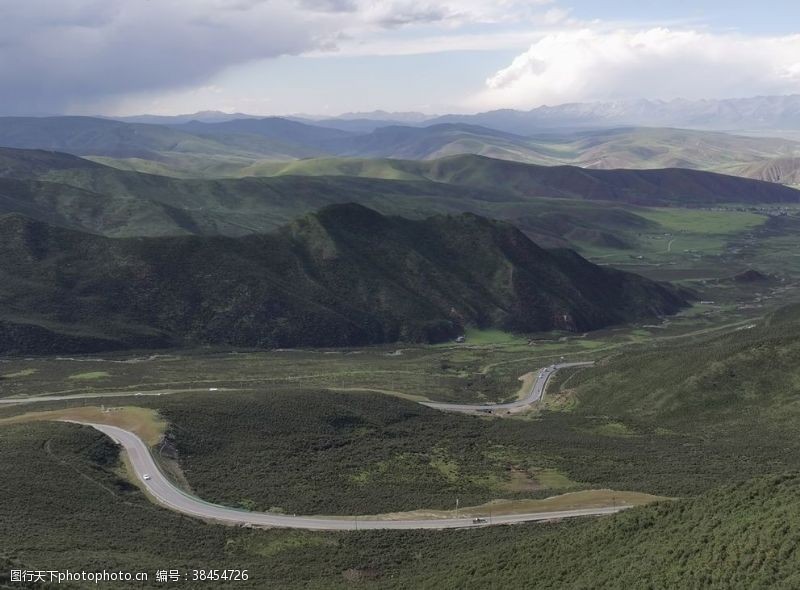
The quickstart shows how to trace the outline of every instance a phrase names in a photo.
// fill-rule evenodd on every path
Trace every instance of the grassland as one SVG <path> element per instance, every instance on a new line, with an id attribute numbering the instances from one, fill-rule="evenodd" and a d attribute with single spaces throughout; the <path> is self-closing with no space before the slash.
<path id="1" fill-rule="evenodd" d="M 563 358 L 569 360 L 595 360 L 619 350 L 673 337 L 691 340 L 708 332 L 729 330 L 748 323 L 763 312 L 758 308 L 738 309 L 734 306 L 711 305 L 687 310 L 665 322 L 645 328 L 640 325 L 625 326 L 583 334 L 554 332 L 531 335 L 525 338 L 494 332 L 485 344 L 477 344 L 469 332 L 465 343 L 436 346 L 389 346 L 348 349 L 242 351 L 222 351 L 211 348 L 135 354 L 123 353 L 69 357 L 0 358 L 0 397 L 79 394 L 129 393 L 133 401 L 136 392 L 160 392 L 187 390 L 206 391 L 210 388 L 256 391 L 277 387 L 302 389 L 317 388 L 388 391 L 419 400 L 448 401 L 497 401 L 514 398 L 520 387 L 519 376 Z M 102 381 L 77 381 L 69 378 L 77 373 L 108 373 Z M 91 399 L 78 403 L 96 404 Z"/>
<path id="2" fill-rule="evenodd" d="M 128 430 L 135 433 L 150 446 L 156 446 L 163 438 L 167 429 L 167 423 L 154 410 L 134 406 L 108 407 L 86 406 L 36 412 L 29 412 L 6 418 L 0 419 L 0 426 L 35 422 L 73 421 L 112 425 Z"/>
<path id="3" fill-rule="evenodd" d="M 728 210 L 693 210 L 669 208 L 651 208 L 642 212 L 641 216 L 656 222 L 666 229 L 675 232 L 700 233 L 714 235 L 728 235 L 752 229 L 764 223 L 764 217 L 753 213 Z"/>
<path id="4" fill-rule="evenodd" d="M 90 372 L 78 373 L 70 376 L 67 378 L 71 380 L 82 381 L 88 381 L 101 380 L 106 378 L 110 376 L 109 372 L 103 371 L 95 371 L 94 372 Z"/>

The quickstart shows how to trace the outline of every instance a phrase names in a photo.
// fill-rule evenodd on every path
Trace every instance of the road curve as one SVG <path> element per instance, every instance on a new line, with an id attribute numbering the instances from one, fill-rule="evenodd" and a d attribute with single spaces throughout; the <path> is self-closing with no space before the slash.
<path id="1" fill-rule="evenodd" d="M 528 395 L 523 399 L 508 403 L 466 404 L 435 402 L 416 402 L 429 407 L 444 411 L 467 413 L 506 411 L 517 411 L 528 407 L 541 400 L 548 380 L 558 370 L 564 368 L 595 365 L 593 361 L 583 362 L 559 363 L 540 369 Z M 241 391 L 241 389 L 221 388 L 195 388 L 191 389 L 170 389 L 157 391 L 97 392 L 69 395 L 49 395 L 25 397 L 0 398 L 0 405 L 16 405 L 60 401 L 67 401 L 108 398 L 121 398 L 145 396 L 150 397 L 182 393 L 216 391 L 220 392 Z"/>
<path id="2" fill-rule="evenodd" d="M 550 377 L 560 369 L 572 367 L 586 367 L 595 365 L 593 361 L 579 362 L 559 363 L 540 369 L 528 395 L 523 399 L 508 403 L 478 404 L 466 404 L 431 402 L 418 402 L 424 405 L 439 410 L 466 413 L 474 413 L 478 412 L 491 413 L 502 411 L 512 412 L 524 409 L 541 400 Z"/>
<path id="3" fill-rule="evenodd" d="M 611 514 L 631 507 L 626 505 L 610 507 L 493 516 L 490 522 L 475 524 L 472 517 L 462 518 L 383 520 L 368 516 L 297 516 L 245 511 L 206 502 L 179 489 L 170 482 L 157 466 L 146 444 L 135 434 L 118 427 L 87 422 L 65 421 L 92 427 L 107 435 L 125 449 L 135 475 L 149 495 L 159 504 L 180 513 L 207 520 L 236 525 L 261 526 L 319 530 L 416 529 L 446 529 L 505 524 Z M 148 480 L 143 479 L 146 473 L 150 476 Z"/>

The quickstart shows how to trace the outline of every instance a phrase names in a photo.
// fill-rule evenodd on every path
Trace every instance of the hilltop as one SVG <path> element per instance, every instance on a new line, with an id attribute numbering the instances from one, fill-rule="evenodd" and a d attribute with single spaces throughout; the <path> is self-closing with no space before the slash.
<path id="1" fill-rule="evenodd" d="M 330 207 L 300 219 L 272 234 L 237 238 L 210 237 L 111 239 L 57 228 L 16 216 L 0 218 L 2 329 L 0 340 L 2 352 L 35 353 L 196 344 L 218 344 L 260 347 L 313 346 L 351 346 L 397 341 L 437 342 L 459 335 L 467 324 L 524 332 L 555 329 L 584 331 L 647 316 L 671 313 L 686 304 L 682 296 L 670 287 L 631 274 L 595 266 L 571 251 L 545 251 L 512 226 L 473 215 L 440 216 L 418 221 L 383 216 L 362 206 L 348 204 Z"/>

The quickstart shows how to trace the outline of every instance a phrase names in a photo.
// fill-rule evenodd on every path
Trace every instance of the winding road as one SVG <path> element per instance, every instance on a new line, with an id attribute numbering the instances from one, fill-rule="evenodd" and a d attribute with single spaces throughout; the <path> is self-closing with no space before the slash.
<path id="1" fill-rule="evenodd" d="M 497 411 L 503 411 L 512 412 L 521 410 L 531 406 L 542 399 L 549 378 L 560 369 L 574 367 L 586 367 L 595 365 L 593 361 L 580 362 L 559 363 L 540 369 L 528 395 L 524 398 L 513 402 L 505 403 L 467 404 L 436 402 L 416 402 L 428 407 L 444 411 L 467 413 L 493 413 Z M 172 389 L 156 391 L 101 392 L 68 395 L 49 395 L 25 397 L 0 398 L 0 405 L 11 405 L 92 399 L 136 397 L 143 396 L 150 397 L 183 393 L 215 391 L 219 392 L 242 391 L 238 389 L 218 388 Z"/>
<path id="2" fill-rule="evenodd" d="M 210 503 L 184 492 L 171 483 L 157 466 L 146 444 L 134 433 L 114 426 L 84 422 L 66 421 L 92 427 L 105 434 L 125 448 L 132 470 L 144 489 L 157 503 L 174 511 L 202 519 L 236 525 L 277 527 L 316 530 L 417 529 L 446 529 L 505 524 L 611 514 L 631 507 L 626 505 L 611 507 L 501 515 L 496 515 L 481 523 L 475 523 L 472 518 L 409 519 L 387 520 L 372 516 L 294 516 L 269 513 L 251 512 Z M 144 474 L 150 476 L 145 481 Z"/>
<path id="3" fill-rule="evenodd" d="M 206 520 L 235 525 L 277 527 L 318 530 L 417 529 L 448 529 L 495 525 L 612 514 L 631 507 L 627 505 L 566 510 L 495 515 L 475 521 L 473 516 L 458 518 L 424 518 L 390 519 L 378 516 L 294 516 L 272 513 L 252 512 L 210 503 L 185 492 L 170 482 L 157 465 L 147 445 L 136 434 L 116 426 L 72 420 L 63 421 L 92 427 L 108 436 L 123 447 L 126 452 L 133 473 L 142 487 L 156 503 L 177 512 Z M 490 404 L 456 404 L 432 402 L 418 402 L 433 409 L 466 413 L 506 411 L 511 413 L 531 406 L 542 399 L 549 378 L 561 368 L 591 366 L 594 362 L 555 363 L 540 370 L 526 397 L 510 403 Z M 108 397 L 128 397 L 136 395 L 154 396 L 185 392 L 193 390 L 166 390 L 159 392 L 122 392 L 48 396 L 8 399 L 0 399 L 0 403 L 17 404 Z"/>
<path id="4" fill-rule="evenodd" d="M 575 367 L 587 367 L 595 365 L 593 361 L 581 362 L 559 363 L 540 369 L 528 395 L 524 398 L 516 401 L 507 403 L 479 404 L 462 404 L 431 402 L 418 402 L 424 405 L 439 410 L 466 413 L 494 413 L 498 411 L 514 412 L 527 408 L 538 402 L 542 399 L 549 378 L 560 369 Z"/>

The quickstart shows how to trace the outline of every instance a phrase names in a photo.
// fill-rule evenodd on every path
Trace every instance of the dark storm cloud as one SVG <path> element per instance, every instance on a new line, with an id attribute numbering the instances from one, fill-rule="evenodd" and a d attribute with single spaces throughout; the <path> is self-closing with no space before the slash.
<path id="1" fill-rule="evenodd" d="M 13 1 L 0 7 L 0 79 L 4 80 L 0 100 L 0 113 L 57 113 L 132 92 L 182 87 L 199 83 L 228 66 L 250 60 L 300 52 L 315 47 L 322 42 L 330 27 L 323 21 L 314 22 L 291 4 L 283 2 L 232 0 L 33 0 Z"/>
<path id="2" fill-rule="evenodd" d="M 311 10 L 329 12 L 334 12 L 338 13 L 343 12 L 355 12 L 358 8 L 358 3 L 354 0 L 300 0 L 300 6 Z"/>

